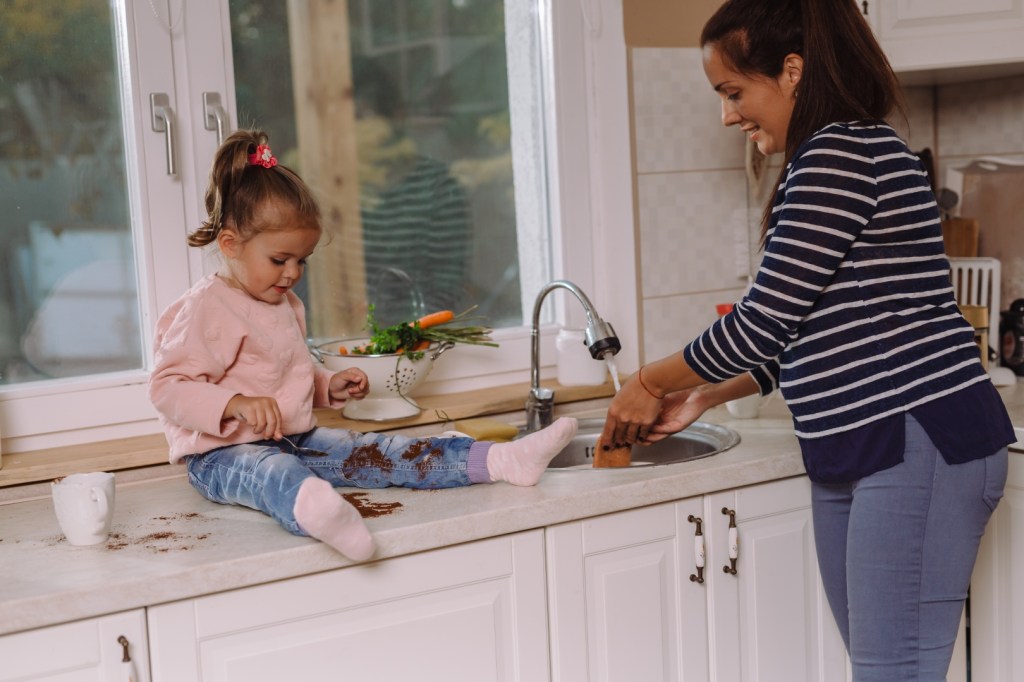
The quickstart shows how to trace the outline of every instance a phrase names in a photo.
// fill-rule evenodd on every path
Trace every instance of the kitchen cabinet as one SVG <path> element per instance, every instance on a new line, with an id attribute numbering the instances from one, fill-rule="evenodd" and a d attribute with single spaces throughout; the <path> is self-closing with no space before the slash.
<path id="1" fill-rule="evenodd" d="M 1024 453 L 1011 451 L 1009 455 L 1009 471 L 1004 496 L 990 520 L 983 537 L 971 583 L 970 604 L 971 679 L 989 682 L 1015 682 L 1024 679 L 1024 651 L 1020 645 L 1024 640 L 1024 562 Z"/>
<path id="2" fill-rule="evenodd" d="M 0 637 L 0 682 L 104 682 L 110 680 L 131 680 L 135 682 L 148 682 L 150 678 L 145 614 L 143 609 L 32 630 Z M 126 649 L 129 661 L 124 661 Z"/>
<path id="3" fill-rule="evenodd" d="M 339 679 L 445 681 L 543 681 L 549 679 L 545 592 L 543 531 L 536 530 L 396 558 L 149 608 L 153 682 L 278 682 L 282 680 L 322 681 Z"/>
<path id="4" fill-rule="evenodd" d="M 970 3 L 959 0 L 868 0 L 857 3 L 864 9 L 890 62 L 906 85 L 960 81 L 986 77 L 995 77 L 1024 72 L 1024 0 L 974 0 Z"/>
<path id="5" fill-rule="evenodd" d="M 809 481 L 802 476 L 551 527 L 547 537 L 552 666 L 555 681 L 640 679 L 737 681 L 746 680 L 847 680 L 845 647 L 826 604 L 817 569 L 812 532 Z"/>

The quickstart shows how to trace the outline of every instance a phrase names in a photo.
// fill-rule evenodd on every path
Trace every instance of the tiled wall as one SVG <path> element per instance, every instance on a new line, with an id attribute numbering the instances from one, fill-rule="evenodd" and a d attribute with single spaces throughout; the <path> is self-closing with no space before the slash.
<path id="1" fill-rule="evenodd" d="M 706 81 L 697 48 L 636 48 L 631 51 L 641 267 L 643 361 L 650 361 L 676 351 L 707 327 L 716 317 L 715 304 L 737 300 L 746 288 L 745 272 L 758 264 L 756 248 L 761 201 L 749 201 L 744 167 L 745 137 L 736 129 L 721 126 L 719 100 Z M 916 152 L 929 147 L 937 159 L 938 182 L 941 187 L 947 166 L 961 166 L 978 155 L 1004 155 L 1024 159 L 1024 77 L 906 90 L 909 126 L 894 122 Z"/>
<path id="2" fill-rule="evenodd" d="M 715 319 L 715 304 L 738 300 L 746 284 L 745 249 L 736 247 L 751 231 L 744 166 L 745 138 L 737 129 L 726 129 L 721 125 L 719 97 L 710 88 L 701 66 L 699 48 L 640 48 L 632 50 L 633 92 L 640 243 L 643 354 L 646 362 L 678 350 Z"/>

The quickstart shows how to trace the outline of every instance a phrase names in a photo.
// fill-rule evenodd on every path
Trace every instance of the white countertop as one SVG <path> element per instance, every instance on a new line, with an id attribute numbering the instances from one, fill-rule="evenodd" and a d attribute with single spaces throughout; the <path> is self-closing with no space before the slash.
<path id="1" fill-rule="evenodd" d="M 189 486 L 182 467 L 158 467 L 161 478 L 118 482 L 112 532 L 106 543 L 85 547 L 71 546 L 62 536 L 48 496 L 0 506 L 0 634 L 8 633 L 167 602 L 343 567 L 352 563 L 318 541 L 290 535 L 272 519 L 257 511 L 208 502 Z M 803 467 L 787 410 L 776 396 L 756 420 L 735 420 L 721 407 L 708 412 L 702 419 L 734 428 L 743 441 L 728 452 L 682 464 L 620 471 L 547 472 L 536 487 L 520 488 L 505 484 L 481 485 L 438 491 L 420 491 L 398 488 L 364 491 L 361 503 L 379 513 L 366 519 L 377 543 L 377 560 L 802 474 Z M 1016 423 L 1024 424 L 1024 384 L 1001 390 Z"/>

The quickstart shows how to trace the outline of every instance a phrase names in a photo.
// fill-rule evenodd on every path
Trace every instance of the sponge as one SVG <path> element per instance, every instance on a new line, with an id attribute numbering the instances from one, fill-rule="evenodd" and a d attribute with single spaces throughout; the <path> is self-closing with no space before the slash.
<path id="1" fill-rule="evenodd" d="M 488 418 L 473 418 L 454 421 L 453 429 L 463 433 L 477 440 L 500 442 L 507 442 L 513 440 L 518 434 L 518 427 Z"/>

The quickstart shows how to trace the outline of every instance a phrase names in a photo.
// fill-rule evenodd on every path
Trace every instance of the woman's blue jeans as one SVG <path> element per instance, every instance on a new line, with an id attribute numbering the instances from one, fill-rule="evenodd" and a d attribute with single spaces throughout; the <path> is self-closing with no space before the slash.
<path id="1" fill-rule="evenodd" d="M 308 477 L 316 476 L 337 487 L 378 488 L 397 486 L 422 489 L 435 489 L 469 485 L 475 482 L 467 471 L 470 450 L 477 441 L 467 437 L 419 438 L 373 433 L 360 433 L 338 429 L 316 428 L 309 432 L 289 437 L 296 445 L 324 452 L 327 456 L 315 456 L 293 448 L 287 442 L 267 440 L 218 448 L 201 455 L 189 456 L 186 461 L 190 483 L 209 500 L 224 504 L 236 504 L 260 510 L 274 518 L 292 534 L 306 535 L 295 521 L 294 508 L 299 488 Z"/>
<path id="2" fill-rule="evenodd" d="M 1007 473 L 1007 449 L 981 459 L 949 466 L 918 422 L 908 415 L 906 421 L 906 448 L 903 463 L 848 484 L 816 484 L 812 485 L 814 530 L 818 561 L 828 601 L 849 653 L 855 682 L 945 681 L 980 541 L 988 520 L 1002 496 Z"/>

